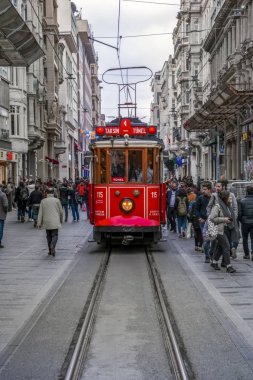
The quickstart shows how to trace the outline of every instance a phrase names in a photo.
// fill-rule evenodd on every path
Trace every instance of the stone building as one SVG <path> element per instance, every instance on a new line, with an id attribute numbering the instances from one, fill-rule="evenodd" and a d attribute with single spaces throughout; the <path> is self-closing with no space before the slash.
<path id="1" fill-rule="evenodd" d="M 0 3 L 0 33 L 1 41 L 0 64 L 0 128 L 1 132 L 0 139 L 0 181 L 10 178 L 16 183 L 22 178 L 28 175 L 28 152 L 33 150 L 34 133 L 39 145 L 43 142 L 43 126 L 41 120 L 35 125 L 31 119 L 37 110 L 42 110 L 42 103 L 37 101 L 39 94 L 43 89 L 42 79 L 39 70 L 42 64 L 43 46 L 42 29 L 37 12 L 42 12 L 42 5 L 40 1 L 35 1 L 31 4 L 23 0 L 2 0 Z M 31 139 L 31 144 L 29 144 L 29 136 Z"/>
<path id="2" fill-rule="evenodd" d="M 202 140 L 202 178 L 219 178 L 222 174 L 228 179 L 248 179 L 253 178 L 253 149 L 252 145 L 253 119 L 253 105 L 252 101 L 253 89 L 252 67 L 253 45 L 252 40 L 253 10 L 252 1 L 240 1 L 224 0 L 219 5 L 210 1 L 202 2 L 202 30 L 201 34 L 202 42 L 201 58 L 202 88 L 203 103 L 196 112 L 192 113 L 184 125 L 187 131 L 196 131 Z"/>

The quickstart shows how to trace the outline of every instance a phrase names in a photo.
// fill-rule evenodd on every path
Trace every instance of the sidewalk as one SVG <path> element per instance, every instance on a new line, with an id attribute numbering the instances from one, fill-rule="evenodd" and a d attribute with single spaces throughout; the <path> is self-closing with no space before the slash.
<path id="1" fill-rule="evenodd" d="M 244 254 L 241 241 L 237 251 L 237 259 L 230 261 L 237 272 L 233 274 L 227 274 L 224 267 L 221 271 L 216 271 L 208 264 L 204 263 L 204 253 L 199 253 L 194 251 L 194 239 L 179 239 L 176 234 L 170 233 L 168 239 L 171 240 L 181 256 L 183 261 L 187 263 L 193 273 L 192 279 L 198 287 L 200 281 L 205 288 L 204 297 L 211 300 L 210 304 L 214 301 L 219 310 L 222 311 L 221 322 L 226 329 L 226 320 L 230 321 L 234 327 L 234 331 L 230 332 L 231 336 L 236 330 L 240 333 L 245 343 L 245 347 L 242 347 L 243 350 L 253 363 L 253 294 L 252 290 L 253 286 L 253 261 L 243 259 Z"/>
<path id="2" fill-rule="evenodd" d="M 80 212 L 80 223 L 72 222 L 72 215 L 70 211 L 69 216 L 69 222 L 63 224 L 63 226 L 59 231 L 59 239 L 56 248 L 56 258 L 48 256 L 48 251 L 45 230 L 38 230 L 33 227 L 33 222 L 29 222 L 21 223 L 17 221 L 17 217 L 16 210 L 8 214 L 4 230 L 3 244 L 5 248 L 0 250 L 0 353 L 4 349 L 47 296 L 53 287 L 59 287 L 62 281 L 62 275 L 70 271 L 78 257 L 76 254 L 88 238 L 92 228 L 86 218 L 86 213 Z"/>

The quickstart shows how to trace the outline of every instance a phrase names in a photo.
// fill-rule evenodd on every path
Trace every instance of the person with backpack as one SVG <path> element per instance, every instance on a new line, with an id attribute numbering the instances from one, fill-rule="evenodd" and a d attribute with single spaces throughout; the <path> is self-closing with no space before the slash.
<path id="1" fill-rule="evenodd" d="M 23 181 L 20 181 L 18 188 L 16 189 L 15 200 L 16 204 L 17 202 L 18 212 L 18 220 L 21 220 L 22 224 L 25 220 L 25 215 L 27 203 L 29 196 L 29 192 Z"/>
<path id="2" fill-rule="evenodd" d="M 186 237 L 187 217 L 189 202 L 187 196 L 186 190 L 180 188 L 175 202 L 175 209 L 177 216 L 179 238 Z"/>
<path id="3" fill-rule="evenodd" d="M 29 206 L 32 210 L 33 217 L 34 223 L 34 228 L 38 227 L 37 226 L 37 222 L 39 210 L 40 204 L 42 200 L 43 196 L 41 191 L 39 190 L 39 186 L 35 184 L 35 188 L 31 193 L 28 200 L 28 208 Z"/>

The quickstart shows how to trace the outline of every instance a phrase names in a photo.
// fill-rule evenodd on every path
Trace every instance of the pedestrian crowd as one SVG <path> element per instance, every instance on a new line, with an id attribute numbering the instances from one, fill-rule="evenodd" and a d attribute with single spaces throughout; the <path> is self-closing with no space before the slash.
<path id="1" fill-rule="evenodd" d="M 209 263 L 214 270 L 220 270 L 223 266 L 229 274 L 237 271 L 231 264 L 231 259 L 237 259 L 237 250 L 241 236 L 242 238 L 244 254 L 243 260 L 253 260 L 253 184 L 247 187 L 245 199 L 237 199 L 234 193 L 227 190 L 228 182 L 224 179 L 216 181 L 215 185 L 210 181 L 203 181 L 199 186 L 193 184 L 192 177 L 188 176 L 178 180 L 175 176 L 166 181 L 167 186 L 166 199 L 167 227 L 182 239 L 194 237 L 195 245 L 195 251 L 204 252 L 205 258 L 205 263 Z M 248 242 L 250 236 L 250 249 Z"/>
<path id="2" fill-rule="evenodd" d="M 79 222 L 80 217 L 79 210 L 87 211 L 87 219 L 89 219 L 89 206 L 88 202 L 89 192 L 89 180 L 86 178 L 78 178 L 74 181 L 66 179 L 62 181 L 50 180 L 46 182 L 42 182 L 41 180 L 31 181 L 24 180 L 19 182 L 17 188 L 9 178 L 7 185 L 4 180 L 0 186 L 0 248 L 4 248 L 2 241 L 5 221 L 8 211 L 17 210 L 17 220 L 22 223 L 26 221 L 33 221 L 35 227 L 41 228 L 42 226 L 46 229 L 46 233 L 49 251 L 49 255 L 55 256 L 55 249 L 58 238 L 58 230 L 64 219 L 67 223 L 70 209 L 72 213 L 72 222 Z"/>

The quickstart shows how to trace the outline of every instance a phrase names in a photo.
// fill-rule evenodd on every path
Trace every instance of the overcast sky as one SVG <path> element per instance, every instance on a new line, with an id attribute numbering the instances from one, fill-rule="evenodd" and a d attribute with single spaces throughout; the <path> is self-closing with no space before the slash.
<path id="1" fill-rule="evenodd" d="M 120 59 L 122 67 L 131 66 L 147 66 L 154 72 L 161 69 L 165 60 L 173 53 L 172 35 L 166 35 L 128 38 L 123 37 L 143 34 L 172 33 L 177 21 L 176 16 L 179 9 L 179 5 L 175 5 L 151 4 L 121 0 L 120 25 L 120 35 L 122 36 L 120 48 Z M 94 38 L 115 46 L 117 45 L 118 20 L 119 6 L 119 0 L 73 0 L 78 9 L 82 8 L 82 18 L 87 19 L 90 25 Z M 99 58 L 99 79 L 102 79 L 101 74 L 108 69 L 120 67 L 119 66 L 116 50 L 102 45 L 95 42 L 94 46 Z M 118 92 L 117 86 L 102 83 L 102 112 L 107 116 L 117 116 Z M 142 120 L 148 122 L 152 96 L 150 84 L 151 80 L 137 86 L 137 104 L 138 108 L 137 115 L 140 117 L 148 117 Z M 167 0 L 168 3 L 179 4 L 181 0 Z M 159 3 L 166 2 L 166 0 L 153 0 Z M 113 37 L 115 38 L 105 39 L 101 37 Z"/>

